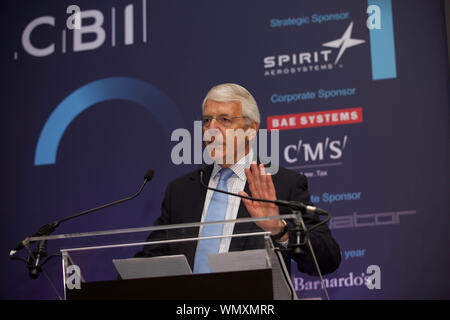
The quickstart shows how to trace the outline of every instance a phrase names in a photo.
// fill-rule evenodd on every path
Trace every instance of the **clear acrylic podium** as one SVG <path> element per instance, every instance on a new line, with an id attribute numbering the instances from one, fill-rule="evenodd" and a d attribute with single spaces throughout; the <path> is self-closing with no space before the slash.
<path id="1" fill-rule="evenodd" d="M 64 294 L 64 299 L 124 299 L 203 300 L 209 299 L 222 300 L 256 299 L 261 300 L 280 299 L 285 300 L 297 298 L 278 245 L 273 243 L 269 234 L 256 226 L 261 220 L 291 219 L 294 215 L 284 215 L 274 218 L 250 218 L 203 223 L 191 223 L 69 234 L 54 235 L 28 238 L 25 242 L 47 241 L 49 250 L 57 248 L 61 253 Z M 220 241 L 219 253 L 208 256 L 210 271 L 201 273 L 196 272 L 194 265 L 197 244 L 201 241 L 215 241 Z M 222 224 L 225 235 L 210 237 L 199 237 L 201 230 L 206 224 Z M 28 243 L 26 247 L 31 251 L 31 247 Z"/>

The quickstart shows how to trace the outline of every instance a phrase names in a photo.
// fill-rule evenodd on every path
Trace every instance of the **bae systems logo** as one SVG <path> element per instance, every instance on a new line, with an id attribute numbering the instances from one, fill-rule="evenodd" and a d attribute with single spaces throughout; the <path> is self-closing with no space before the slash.
<path id="1" fill-rule="evenodd" d="M 365 43 L 365 40 L 352 38 L 353 22 L 351 22 L 346 29 L 340 38 L 323 43 L 322 47 L 335 49 L 336 50 L 325 49 L 321 49 L 310 51 L 298 52 L 274 56 L 268 56 L 264 58 L 265 76 L 272 76 L 292 74 L 311 72 L 329 70 L 333 70 L 336 68 L 343 68 L 343 64 L 338 64 L 341 60 L 344 54 L 348 49 Z"/>

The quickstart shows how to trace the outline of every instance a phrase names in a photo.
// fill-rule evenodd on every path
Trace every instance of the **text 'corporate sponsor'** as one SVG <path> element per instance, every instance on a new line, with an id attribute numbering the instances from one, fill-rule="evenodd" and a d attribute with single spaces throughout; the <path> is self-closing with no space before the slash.
<path id="1" fill-rule="evenodd" d="M 340 109 L 333 110 L 304 113 L 280 115 L 276 115 L 267 117 L 267 126 L 268 130 L 284 130 L 299 129 L 315 127 L 341 125 L 359 123 L 363 122 L 362 107 L 358 107 L 354 108 Z"/>
<path id="2" fill-rule="evenodd" d="M 343 88 L 341 89 L 334 89 L 330 90 L 320 89 L 316 92 L 312 91 L 299 92 L 295 93 L 284 94 L 274 93 L 270 96 L 270 101 L 275 104 L 276 103 L 296 103 L 304 101 L 319 99 L 326 100 L 332 98 L 340 97 L 353 96 L 356 94 L 356 88 Z"/>

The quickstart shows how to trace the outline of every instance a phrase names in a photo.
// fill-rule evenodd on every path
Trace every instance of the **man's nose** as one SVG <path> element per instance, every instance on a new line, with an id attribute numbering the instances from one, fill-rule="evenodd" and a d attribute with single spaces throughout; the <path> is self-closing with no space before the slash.
<path id="1" fill-rule="evenodd" d="M 212 119 L 211 119 L 208 129 L 217 129 L 219 128 L 219 124 L 217 120 L 214 118 Z"/>

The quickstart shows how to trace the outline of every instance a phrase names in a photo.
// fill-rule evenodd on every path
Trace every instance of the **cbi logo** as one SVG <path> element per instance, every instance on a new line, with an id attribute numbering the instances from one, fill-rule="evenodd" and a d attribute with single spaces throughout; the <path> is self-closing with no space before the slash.
<path id="1" fill-rule="evenodd" d="M 46 57 L 57 53 L 78 52 L 97 49 L 109 42 L 111 47 L 122 45 L 129 46 L 141 41 L 147 43 L 147 0 L 142 0 L 141 5 L 129 4 L 119 8 L 112 7 L 107 10 L 102 11 L 95 9 L 82 9 L 78 12 L 69 15 L 69 8 L 78 7 L 74 5 L 69 6 L 67 12 L 61 12 L 61 15 L 57 17 L 48 15 L 35 18 L 24 27 L 21 36 L 21 46 L 26 54 L 35 57 Z M 51 43 L 37 44 L 32 39 L 39 38 L 48 38 L 48 34 L 58 34 L 58 32 L 50 31 L 49 26 L 56 29 L 61 26 L 60 38 L 56 35 Z M 18 61 L 19 51 L 14 51 L 14 59 Z M 72 28 L 68 27 L 76 20 L 77 27 Z M 134 28 L 140 24 L 142 29 Z"/>

